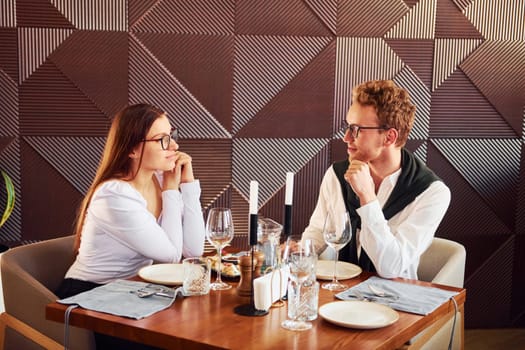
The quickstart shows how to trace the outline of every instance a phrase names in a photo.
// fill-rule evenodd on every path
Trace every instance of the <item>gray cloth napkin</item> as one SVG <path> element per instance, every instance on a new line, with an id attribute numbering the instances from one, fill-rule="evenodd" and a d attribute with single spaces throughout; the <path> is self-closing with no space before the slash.
<path id="1" fill-rule="evenodd" d="M 426 315 L 432 312 L 443 303 L 458 293 L 433 287 L 428 287 L 394 281 L 373 276 L 357 285 L 337 294 L 336 297 L 342 300 L 361 300 L 365 298 L 368 300 L 386 305 L 397 310 L 417 314 Z M 369 285 L 373 285 L 386 293 L 384 297 L 378 296 L 369 289 Z"/>
<path id="2" fill-rule="evenodd" d="M 169 307 L 174 302 L 175 298 L 153 295 L 143 298 L 139 298 L 136 292 L 141 289 L 145 290 L 154 288 L 169 290 L 167 287 L 153 284 L 136 281 L 122 280 L 117 280 L 107 284 L 65 299 L 57 300 L 57 302 L 64 304 L 77 304 L 86 309 L 137 319 L 141 319 Z"/>

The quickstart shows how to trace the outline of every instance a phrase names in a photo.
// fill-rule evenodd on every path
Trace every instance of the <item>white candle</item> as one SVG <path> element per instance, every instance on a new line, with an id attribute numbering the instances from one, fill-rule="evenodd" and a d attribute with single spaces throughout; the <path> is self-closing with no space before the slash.
<path id="1" fill-rule="evenodd" d="M 257 214 L 258 210 L 258 182 L 253 180 L 250 183 L 250 191 L 249 210 L 249 214 Z"/>
<path id="2" fill-rule="evenodd" d="M 285 201 L 285 205 L 292 205 L 293 195 L 293 189 L 294 173 L 292 172 L 287 172 L 286 175 L 286 182 Z"/>

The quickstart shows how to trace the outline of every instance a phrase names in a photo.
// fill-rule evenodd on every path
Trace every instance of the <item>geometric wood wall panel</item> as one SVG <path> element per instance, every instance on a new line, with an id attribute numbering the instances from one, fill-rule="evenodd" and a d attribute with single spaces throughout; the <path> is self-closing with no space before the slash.
<path id="1" fill-rule="evenodd" d="M 25 137 L 24 140 L 30 147 L 44 159 L 66 180 L 82 194 L 86 194 L 92 181 L 95 176 L 97 167 L 100 161 L 104 149 L 105 137 Z M 83 171 L 78 171 L 80 167 Z"/>
<path id="2" fill-rule="evenodd" d="M 234 39 L 233 35 L 209 36 L 193 36 L 164 33 L 138 33 L 134 35 L 148 50 L 199 102 L 208 111 L 228 130 L 231 130 L 233 62 Z M 177 51 L 183 51 L 186 55 L 172 55 Z M 216 90 L 215 94 L 209 95 L 209 90 Z"/>
<path id="3" fill-rule="evenodd" d="M 19 88 L 20 131 L 22 135 L 79 136 L 89 135 L 98 136 L 105 136 L 109 126 L 109 120 L 105 113 L 98 108 L 89 97 L 74 84 L 69 78 L 65 76 L 55 64 L 48 60 L 37 69 Z"/>
<path id="4" fill-rule="evenodd" d="M 181 0 L 173 1 L 158 1 L 151 6 L 139 17 L 129 21 L 133 24 L 132 32 L 193 34 L 216 35 L 231 35 L 234 31 L 234 24 L 235 2 L 232 0 L 189 1 Z M 162 26 L 158 25 L 162 22 Z"/>
<path id="5" fill-rule="evenodd" d="M 516 202 L 516 197 L 519 174 L 521 145 L 519 140 L 507 140 L 499 139 L 487 140 L 465 139 L 455 139 L 445 140 L 437 139 L 433 141 L 436 146 L 456 168 L 464 179 L 479 193 L 484 200 L 501 219 L 505 223 L 512 228 L 514 224 L 514 207 L 508 204 Z M 502 153 L 507 156 L 501 157 Z"/>
<path id="6" fill-rule="evenodd" d="M 466 310 L 465 315 L 466 321 L 474 328 L 482 328 L 484 327 L 497 328 L 502 319 L 508 324 L 511 318 L 512 300 L 512 270 L 506 267 L 511 266 L 513 259 L 517 258 L 514 254 L 514 245 L 513 238 L 509 237 L 500 245 L 494 246 L 494 240 L 486 239 L 482 239 L 482 243 L 493 245 L 493 254 L 481 264 L 465 281 L 465 286 L 469 292 L 469 303 L 465 305 Z M 480 315 L 484 315 L 483 319 L 476 316 L 479 311 Z M 486 288 L 491 285 L 496 285 L 498 288 Z"/>
<path id="7" fill-rule="evenodd" d="M 438 0 L 436 10 L 437 14 L 436 18 L 435 37 L 444 39 L 447 38 L 476 39 L 483 39 L 483 37 L 477 29 L 462 12 L 462 8 L 460 4 L 454 3 L 454 0 Z M 467 4 L 473 0 L 465 0 Z"/>
<path id="8" fill-rule="evenodd" d="M 440 149 L 434 145 L 435 139 L 428 145 L 427 154 L 427 163 L 444 181 L 451 188 L 452 193 L 450 206 L 438 230 L 438 235 L 446 238 L 453 239 L 458 234 L 476 237 L 490 235 L 507 235 L 512 233 L 510 225 L 506 222 L 495 212 L 491 203 L 488 203 L 483 193 L 475 189 L 457 168 L 457 164 L 449 159 L 446 153 L 442 153 Z M 507 205 L 503 204 L 506 209 Z"/>
<path id="9" fill-rule="evenodd" d="M 2 121 L 0 124 L 0 135 L 16 135 L 19 127 L 18 122 L 18 90 L 17 83 L 0 68 L 0 107 L 0 120 Z"/>
<path id="10" fill-rule="evenodd" d="M 434 91 L 457 69 L 459 65 L 471 52 L 475 50 L 482 41 L 481 40 L 459 39 L 436 39 L 435 42 L 434 53 L 433 76 L 433 80 L 432 91 Z"/>
<path id="11" fill-rule="evenodd" d="M 386 33 L 385 37 L 393 39 L 434 39 L 436 3 L 439 0 L 421 0 L 410 9 L 405 16 Z"/>
<path id="12" fill-rule="evenodd" d="M 34 28 L 20 28 L 18 33 L 19 51 L 19 73 L 20 85 L 28 77 L 48 58 L 49 54 L 55 50 L 73 31 L 72 29 Z"/>
<path id="13" fill-rule="evenodd" d="M 243 35 L 253 35 L 272 36 L 277 37 L 283 35 L 289 36 L 314 37 L 328 36 L 332 34 L 327 27 L 314 11 L 309 7 L 307 2 L 296 0 L 290 0 L 286 1 L 278 0 L 253 1 L 249 0 L 237 0 L 235 10 L 237 18 L 236 23 L 236 33 Z M 332 0 L 324 5 L 333 9 L 336 5 Z"/>
<path id="14" fill-rule="evenodd" d="M 338 7 L 338 23 L 337 32 L 338 36 L 351 37 L 381 37 L 407 13 L 410 9 L 403 2 L 390 0 L 386 1 L 382 0 L 372 0 L 368 1 L 356 0 L 340 0 Z"/>
<path id="15" fill-rule="evenodd" d="M 0 0 L 0 6 L 2 9 L 2 11 L 0 11 L 0 27 L 15 27 L 16 25 L 16 15 L 15 11 L 16 5 L 15 0 Z"/>
<path id="16" fill-rule="evenodd" d="M 404 88 L 409 92 L 411 100 L 416 106 L 415 121 L 409 136 L 409 140 L 428 140 L 430 123 L 430 111 L 431 97 L 430 90 L 408 66 L 406 66 L 392 79 L 395 83 Z"/>
<path id="17" fill-rule="evenodd" d="M 474 0 L 464 11 L 465 15 L 474 25 L 485 38 L 491 40 L 499 40 L 503 41 L 508 40 L 525 40 L 525 4 L 523 0 Z"/>
<path id="18" fill-rule="evenodd" d="M 236 134 L 236 138 L 265 138 L 269 137 L 278 138 L 328 138 L 333 134 L 331 125 L 333 112 L 334 72 L 335 40 L 327 46 L 272 99 L 246 124 Z M 293 104 L 294 110 L 285 107 Z M 280 128 L 274 128 L 278 124 Z"/>
<path id="19" fill-rule="evenodd" d="M 26 0 L 16 0 L 16 15 L 19 27 L 59 28 L 65 28 L 72 29 L 76 27 L 59 11 L 52 1 Z"/>
<path id="20" fill-rule="evenodd" d="M 17 62 L 17 32 L 15 28 L 0 28 L 0 46 L 2 49 L 0 52 L 0 69 L 6 74 L 14 81 L 18 81 Z"/>
<path id="21" fill-rule="evenodd" d="M 487 99 L 459 68 L 436 90 L 432 93 L 431 112 L 430 137 L 438 138 L 442 137 L 453 138 L 485 138 L 489 137 L 508 138 L 514 138 L 518 136 L 514 130 Z"/>
<path id="22" fill-rule="evenodd" d="M 25 203 L 32 203 L 23 207 L 22 214 L 24 235 L 23 240 L 40 240 L 52 237 L 58 237 L 71 234 L 73 230 L 73 225 L 77 208 L 82 198 L 82 194 L 75 189 L 70 183 L 28 145 L 23 141 L 21 145 L 22 165 L 21 169 L 22 181 L 22 193 Z"/>
<path id="23" fill-rule="evenodd" d="M 131 36 L 130 43 L 129 72 L 129 103 L 137 103 L 146 101 L 159 106 L 166 111 L 172 123 L 180 129 L 181 138 L 230 138 L 231 136 L 221 123 L 187 90 L 173 75 L 139 40 Z"/>
<path id="24" fill-rule="evenodd" d="M 525 40 L 521 42 L 517 41 L 487 41 L 482 44 L 470 55 L 466 58 L 460 66 L 467 76 L 484 95 L 490 101 L 513 128 L 519 136 L 523 123 L 521 109 L 525 102 Z"/>
<path id="25" fill-rule="evenodd" d="M 295 173 L 303 167 L 309 159 L 320 151 L 329 140 L 327 139 L 233 139 L 232 159 L 233 163 L 232 172 L 232 181 L 234 186 L 239 189 L 240 193 L 249 199 L 249 184 L 251 180 L 257 180 L 259 183 L 259 197 L 258 195 L 259 206 L 268 201 L 281 186 L 285 184 L 285 180 L 286 172 L 290 171 Z"/>
<path id="26" fill-rule="evenodd" d="M 239 59 L 235 62 L 234 77 L 233 116 L 233 132 L 237 132 L 242 127 L 287 84 L 315 57 L 330 43 L 331 38 L 327 37 L 267 37 L 239 36 L 236 45 L 236 57 Z"/>
<path id="27" fill-rule="evenodd" d="M 127 104 L 127 95 L 126 90 L 128 85 L 127 64 L 128 45 L 126 32 L 90 31 L 74 31 L 50 56 L 50 60 L 54 62 L 58 69 L 103 112 L 107 115 L 112 116 Z"/>
<path id="28" fill-rule="evenodd" d="M 368 79 L 391 79 L 408 90 L 416 107 L 416 119 L 406 147 L 428 164 L 451 189 L 451 204 L 435 235 L 458 241 L 468 249 L 465 280 L 469 292 L 465 327 L 517 327 L 525 325 L 524 271 L 525 237 L 525 22 L 525 0 L 268 0 L 86 0 L 0 0 L 0 168 L 12 176 L 17 197 L 13 214 L 0 231 L 0 242 L 12 246 L 71 233 L 77 207 L 95 172 L 112 116 L 127 103 L 151 102 L 166 111 L 171 123 L 180 129 L 179 148 L 192 156 L 195 176 L 201 181 L 203 215 L 216 206 L 232 207 L 235 226 L 234 246 L 247 247 L 249 181 L 259 180 L 259 212 L 282 223 L 284 212 L 285 172 L 295 171 L 292 230 L 298 234 L 304 229 L 317 202 L 319 184 L 331 163 L 347 157 L 342 125 L 350 103 L 352 87 Z M 501 304 L 493 302 L 501 296 Z"/>

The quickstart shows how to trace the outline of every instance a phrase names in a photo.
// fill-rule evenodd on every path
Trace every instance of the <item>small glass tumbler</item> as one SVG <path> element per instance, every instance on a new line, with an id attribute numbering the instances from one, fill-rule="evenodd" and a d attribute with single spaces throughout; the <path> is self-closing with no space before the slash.
<path id="1" fill-rule="evenodd" d="M 294 283 L 289 283 L 288 288 L 288 317 L 291 319 L 301 319 L 309 321 L 315 320 L 318 316 L 319 284 L 317 281 L 310 279 L 302 283 L 300 294 L 300 301 L 297 300 L 297 288 Z"/>
<path id="2" fill-rule="evenodd" d="M 183 260 L 184 279 L 183 280 L 183 290 L 185 295 L 204 295 L 209 293 L 211 276 L 211 262 L 209 259 L 198 257 L 190 257 Z"/>

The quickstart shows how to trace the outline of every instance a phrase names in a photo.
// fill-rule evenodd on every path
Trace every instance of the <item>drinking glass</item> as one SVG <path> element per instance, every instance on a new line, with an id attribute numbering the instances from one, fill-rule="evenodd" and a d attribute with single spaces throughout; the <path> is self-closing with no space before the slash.
<path id="1" fill-rule="evenodd" d="M 333 291 L 343 290 L 348 287 L 337 280 L 337 266 L 339 251 L 342 248 L 350 241 L 352 235 L 351 222 L 347 211 L 339 213 L 328 212 L 325 222 L 323 233 L 324 240 L 327 244 L 329 246 L 335 250 L 334 265 L 334 272 L 332 281 L 323 284 L 321 288 Z"/>
<path id="2" fill-rule="evenodd" d="M 222 250 L 233 238 L 234 234 L 234 230 L 231 210 L 228 208 L 212 208 L 209 212 L 206 224 L 206 235 L 209 242 L 217 249 L 218 257 L 218 268 L 216 280 L 210 285 L 210 289 L 215 290 L 223 290 L 230 289 L 232 286 L 222 281 L 221 277 L 222 267 Z"/>
<path id="3" fill-rule="evenodd" d="M 309 300 L 301 297 L 301 290 L 303 283 L 309 279 L 314 273 L 317 260 L 317 255 L 313 243 L 309 238 L 301 241 L 295 241 L 289 238 L 286 243 L 284 262 L 289 266 L 290 272 L 290 283 L 289 287 L 294 289 L 294 296 L 293 300 L 296 304 L 292 306 L 295 312 L 288 314 L 292 317 L 282 322 L 281 326 L 287 329 L 297 331 L 312 329 L 312 325 L 308 320 L 310 307 L 304 303 Z M 287 302 L 292 302 L 292 299 Z"/>

